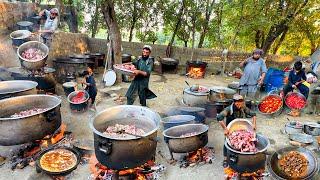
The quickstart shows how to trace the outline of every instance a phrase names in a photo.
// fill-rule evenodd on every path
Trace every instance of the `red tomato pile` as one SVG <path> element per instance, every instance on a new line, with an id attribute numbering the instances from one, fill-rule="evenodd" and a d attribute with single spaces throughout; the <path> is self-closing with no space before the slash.
<path id="1" fill-rule="evenodd" d="M 282 102 L 283 103 L 281 98 L 277 96 L 267 96 L 267 97 L 263 99 L 261 103 L 259 104 L 259 108 L 260 112 L 265 113 L 273 113 L 277 111 L 282 106 Z"/>
<path id="2" fill-rule="evenodd" d="M 290 94 L 288 97 L 287 97 L 285 101 L 286 101 L 286 104 L 289 108 L 294 109 L 300 109 L 304 108 L 304 107 L 306 104 L 306 100 L 302 97 L 295 93 Z"/>

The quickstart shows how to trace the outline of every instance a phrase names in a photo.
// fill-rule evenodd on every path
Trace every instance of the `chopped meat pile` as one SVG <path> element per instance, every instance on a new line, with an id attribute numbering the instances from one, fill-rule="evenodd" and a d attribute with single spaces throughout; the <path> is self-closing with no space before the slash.
<path id="1" fill-rule="evenodd" d="M 33 108 L 33 109 L 22 111 L 14 114 L 9 117 L 12 118 L 18 118 L 28 116 L 35 114 L 44 112 L 48 110 L 48 108 Z"/>
<path id="2" fill-rule="evenodd" d="M 132 71 L 136 70 L 136 67 L 132 64 L 123 64 L 119 67 L 122 69 L 123 69 L 127 70 Z"/>
<path id="3" fill-rule="evenodd" d="M 142 136 L 147 133 L 143 130 L 139 128 L 138 128 L 134 125 L 128 125 L 116 124 L 113 126 L 108 126 L 105 132 L 103 132 L 103 134 L 116 138 L 121 138 L 130 137 L 133 135 L 129 135 L 131 134 L 138 135 L 138 136 Z M 130 133 L 129 134 L 125 134 L 128 133 Z"/>
<path id="4" fill-rule="evenodd" d="M 85 93 L 81 91 L 79 92 L 75 95 L 75 96 L 71 98 L 71 101 L 74 103 L 81 103 L 85 101 L 86 97 L 85 98 Z"/>
<path id="5" fill-rule="evenodd" d="M 254 133 L 250 131 L 244 130 L 239 130 L 231 133 L 228 137 L 232 147 L 236 150 L 243 152 L 256 152 L 257 150 L 256 146 L 255 144 L 256 140 L 254 137 Z"/>
<path id="6" fill-rule="evenodd" d="M 29 60 L 35 61 L 43 59 L 45 57 L 45 53 L 43 52 L 39 49 L 34 48 L 30 48 L 28 49 L 23 52 L 22 53 L 22 57 Z"/>
<path id="7" fill-rule="evenodd" d="M 187 133 L 180 136 L 181 137 L 189 137 L 194 136 L 198 134 L 197 132 L 190 132 L 192 133 Z"/>
<path id="8" fill-rule="evenodd" d="M 282 156 L 280 160 L 279 159 L 279 164 L 282 171 L 288 176 L 294 179 L 298 179 L 306 175 L 307 171 L 308 164 L 308 160 L 301 154 L 298 152 L 294 151 L 290 151 L 290 152 Z"/>

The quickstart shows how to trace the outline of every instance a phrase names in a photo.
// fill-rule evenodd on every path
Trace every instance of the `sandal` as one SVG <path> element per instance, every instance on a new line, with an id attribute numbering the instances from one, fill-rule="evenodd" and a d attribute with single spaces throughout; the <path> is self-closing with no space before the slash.
<path id="1" fill-rule="evenodd" d="M 223 162 L 223 167 L 226 168 L 229 166 L 228 163 L 227 159 L 226 161 L 225 159 Z"/>

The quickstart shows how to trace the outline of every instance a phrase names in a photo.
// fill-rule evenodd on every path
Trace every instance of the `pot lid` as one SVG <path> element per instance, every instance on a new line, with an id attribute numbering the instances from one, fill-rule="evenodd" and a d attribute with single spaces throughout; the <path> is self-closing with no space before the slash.
<path id="1" fill-rule="evenodd" d="M 189 88 L 185 88 L 184 91 L 185 93 L 190 94 L 197 96 L 206 96 L 210 93 L 209 92 L 205 92 L 191 91 L 192 90 L 188 87 Z"/>
<path id="2" fill-rule="evenodd" d="M 308 122 L 304 124 L 314 128 L 320 128 L 320 124 L 312 122 Z"/>
<path id="3" fill-rule="evenodd" d="M 110 86 L 114 85 L 114 84 L 116 80 L 116 74 L 113 70 L 109 70 L 105 73 L 104 78 L 105 86 Z"/>
<path id="4" fill-rule="evenodd" d="M 236 94 L 236 91 L 230 88 L 221 86 L 212 86 L 214 87 L 210 87 L 209 89 L 217 93 L 232 94 Z"/>
<path id="5" fill-rule="evenodd" d="M 29 21 L 21 21 L 16 23 L 20 26 L 29 26 L 33 25 L 33 23 Z"/>
<path id="6" fill-rule="evenodd" d="M 205 108 L 197 107 L 178 107 L 177 109 L 181 111 L 188 112 L 200 112 L 205 111 Z"/>

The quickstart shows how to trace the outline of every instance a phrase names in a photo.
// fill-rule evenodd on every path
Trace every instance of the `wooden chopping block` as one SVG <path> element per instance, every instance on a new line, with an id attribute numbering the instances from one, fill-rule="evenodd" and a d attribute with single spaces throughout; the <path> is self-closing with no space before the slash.
<path id="1" fill-rule="evenodd" d="M 303 147 L 308 145 L 306 144 L 295 141 L 289 141 L 290 144 L 294 146 L 300 146 Z"/>

